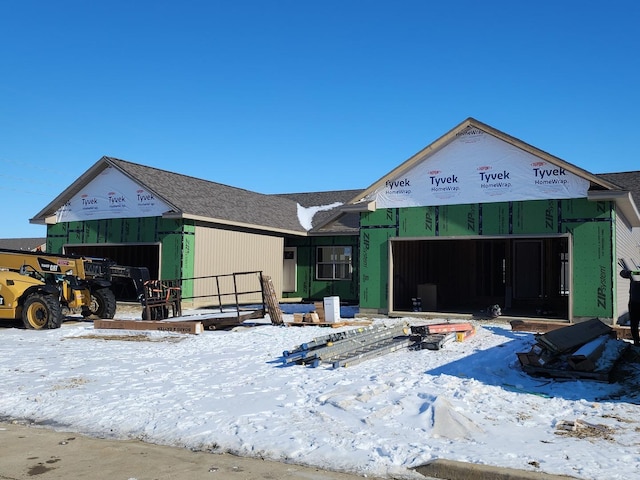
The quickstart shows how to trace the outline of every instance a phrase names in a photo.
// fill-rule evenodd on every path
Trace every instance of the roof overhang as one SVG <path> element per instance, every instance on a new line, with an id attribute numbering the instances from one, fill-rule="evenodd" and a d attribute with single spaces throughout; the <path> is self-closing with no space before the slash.
<path id="1" fill-rule="evenodd" d="M 356 203 L 343 205 L 339 209 L 341 213 L 349 213 L 368 212 L 372 212 L 376 210 L 376 204 L 375 199 L 371 201 L 364 201 Z"/>
<path id="2" fill-rule="evenodd" d="M 308 232 L 303 230 L 299 231 L 294 230 L 284 229 L 245 223 L 222 219 L 208 217 L 182 213 L 183 212 L 168 212 L 162 215 L 162 218 L 173 219 L 188 219 L 204 223 L 222 225 L 250 230 L 262 231 L 276 233 L 299 236 L 307 236 Z"/>
<path id="3" fill-rule="evenodd" d="M 631 193 L 627 191 L 596 190 L 588 192 L 588 200 L 593 201 L 611 201 L 615 202 L 617 210 L 622 213 L 633 229 L 634 228 L 640 227 L 640 214 L 633 200 Z"/>

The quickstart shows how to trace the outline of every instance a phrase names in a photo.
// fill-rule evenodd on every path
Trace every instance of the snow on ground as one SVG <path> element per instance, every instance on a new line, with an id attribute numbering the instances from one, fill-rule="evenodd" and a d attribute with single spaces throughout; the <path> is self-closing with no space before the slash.
<path id="1" fill-rule="evenodd" d="M 529 351 L 534 342 L 533 334 L 512 331 L 507 323 L 477 323 L 477 334 L 463 342 L 454 342 L 437 351 L 404 349 L 345 368 L 292 366 L 283 364 L 282 352 L 337 330 L 318 327 L 286 327 L 270 325 L 266 325 L 192 335 L 143 331 L 95 330 L 91 322 L 65 322 L 60 329 L 42 332 L 0 327 L 0 417 L 4 419 L 28 419 L 45 426 L 108 438 L 130 439 L 207 451 L 232 453 L 367 475 L 400 478 L 418 478 L 411 468 L 439 458 L 596 479 L 640 478 L 639 364 L 633 364 L 625 384 L 533 378 L 523 372 L 515 353 Z M 580 435 L 557 427 L 575 421 L 588 422 Z M 377 319 L 388 324 L 409 319 Z M 626 391 L 631 381 L 635 391 Z"/>

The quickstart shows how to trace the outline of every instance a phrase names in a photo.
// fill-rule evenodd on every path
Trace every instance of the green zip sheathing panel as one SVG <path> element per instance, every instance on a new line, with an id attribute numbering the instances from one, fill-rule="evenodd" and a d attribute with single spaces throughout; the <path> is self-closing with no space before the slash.
<path id="1" fill-rule="evenodd" d="M 512 234 L 533 234 L 537 235 L 544 234 L 558 234 L 558 221 L 557 200 L 538 200 L 540 201 L 513 202 L 512 225 Z"/>
<path id="2" fill-rule="evenodd" d="M 479 221 L 479 206 L 476 204 L 465 204 L 463 205 L 458 205 L 442 206 L 438 208 L 438 228 L 439 236 L 453 236 L 476 235 L 479 233 L 480 222 Z"/>
<path id="3" fill-rule="evenodd" d="M 611 227 L 610 223 L 596 223 L 592 222 L 577 225 L 571 229 L 573 236 L 573 277 L 574 305 L 573 312 L 576 317 L 590 317 L 613 318 L 613 281 L 611 260 L 612 256 Z"/>
<path id="4" fill-rule="evenodd" d="M 360 213 L 360 268 L 358 273 L 360 285 L 359 305 L 361 309 L 386 309 L 388 304 L 388 238 L 398 237 L 399 220 L 398 209 L 391 208 Z M 416 208 L 409 214 L 417 216 L 417 222 L 424 223 L 424 219 L 420 220 L 420 208 Z"/>
<path id="5" fill-rule="evenodd" d="M 481 220 L 480 224 L 483 235 L 508 235 L 511 230 L 510 204 L 507 202 L 500 202 L 496 203 L 487 203 L 481 205 Z"/>
<path id="6" fill-rule="evenodd" d="M 436 235 L 436 215 L 437 209 L 434 207 L 412 207 L 399 210 L 399 236 L 404 237 L 431 237 Z"/>
<path id="7" fill-rule="evenodd" d="M 577 200 L 563 200 L 561 204 L 563 232 L 571 232 L 573 239 L 573 313 L 575 317 L 588 317 L 613 318 L 614 302 L 614 279 L 615 267 L 614 244 L 615 228 L 613 222 L 613 206 L 611 202 L 589 202 L 585 199 Z"/>
<path id="8" fill-rule="evenodd" d="M 589 317 L 612 318 L 613 312 L 615 259 L 614 245 L 613 204 L 609 202 L 592 202 L 585 199 L 566 200 L 542 200 L 522 202 L 504 202 L 433 207 L 414 207 L 399 209 L 385 209 L 361 214 L 360 263 L 360 304 L 362 308 L 383 310 L 388 308 L 388 239 L 394 237 L 406 237 L 463 236 L 468 235 L 493 236 L 498 235 L 506 237 L 528 235 L 541 236 L 571 233 L 573 258 L 573 317 Z"/>
<path id="9" fill-rule="evenodd" d="M 160 279 L 167 279 L 189 278 L 193 277 L 194 233 L 195 228 L 191 225 L 184 225 L 181 220 L 164 219 L 160 217 L 147 217 L 143 218 L 93 220 L 78 222 L 66 222 L 48 226 L 47 231 L 47 251 L 54 253 L 62 253 L 64 245 L 85 244 L 120 244 L 161 243 L 161 266 Z M 193 287 L 185 284 L 183 288 L 185 297 L 189 295 L 188 290 Z"/>
<path id="10" fill-rule="evenodd" d="M 388 208 L 390 209 L 382 209 L 371 212 L 365 212 L 361 214 L 360 221 L 360 227 L 367 227 L 396 226 L 397 222 L 397 209 Z"/>
<path id="11" fill-rule="evenodd" d="M 328 296 L 339 296 L 341 301 L 352 303 L 357 303 L 359 290 L 357 277 L 359 256 L 358 251 L 358 236 L 332 236 L 324 237 L 285 238 L 285 247 L 296 247 L 297 253 L 296 283 L 297 291 L 283 293 L 283 298 L 301 298 L 307 300 L 320 300 Z M 316 280 L 316 263 L 317 247 L 331 245 L 352 247 L 352 256 L 353 278 L 349 280 Z"/>
<path id="12" fill-rule="evenodd" d="M 388 304 L 388 250 L 389 238 L 397 237 L 397 228 L 390 228 L 381 227 L 361 229 L 360 242 L 360 309 L 386 309 Z"/>
<path id="13" fill-rule="evenodd" d="M 436 207 L 415 207 L 399 209 L 398 214 L 398 237 L 418 237 L 451 236 L 479 235 L 481 208 L 476 204 L 465 204 Z M 386 215 L 385 220 L 396 215 Z M 380 227 L 389 224 L 374 225 Z"/>
<path id="14" fill-rule="evenodd" d="M 608 221 L 612 219 L 612 203 L 608 201 L 593 202 L 586 199 L 576 199 L 572 200 L 564 200 L 560 201 L 561 205 L 562 215 L 563 220 L 593 220 L 598 219 Z"/>

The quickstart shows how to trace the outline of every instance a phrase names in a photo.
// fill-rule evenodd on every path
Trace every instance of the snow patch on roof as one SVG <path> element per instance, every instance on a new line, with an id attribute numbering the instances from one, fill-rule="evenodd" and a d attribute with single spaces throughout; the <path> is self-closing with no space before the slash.
<path id="1" fill-rule="evenodd" d="M 308 231 L 312 229 L 313 219 L 314 216 L 317 212 L 331 210 L 340 206 L 344 204 L 340 202 L 335 202 L 328 205 L 320 206 L 304 207 L 297 202 L 297 213 L 298 219 L 301 225 L 304 229 Z"/>

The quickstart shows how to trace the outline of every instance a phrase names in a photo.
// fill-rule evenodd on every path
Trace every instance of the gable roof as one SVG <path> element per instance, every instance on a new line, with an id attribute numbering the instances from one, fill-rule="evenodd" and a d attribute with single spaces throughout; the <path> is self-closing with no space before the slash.
<path id="1" fill-rule="evenodd" d="M 518 139 L 470 117 L 411 157 L 361 192 L 342 208 L 341 212 L 371 211 L 376 209 L 375 201 L 371 201 L 373 194 L 389 180 L 398 178 L 448 145 L 460 134 L 470 127 L 479 130 L 560 168 L 590 182 L 588 198 L 595 200 L 613 200 L 629 219 L 633 227 L 640 227 L 640 215 L 631 195 L 624 191 L 615 181 L 623 181 L 616 174 L 596 175 L 528 144 Z M 633 185 L 638 186 L 636 176 L 632 176 L 624 181 L 634 181 Z M 636 194 L 636 199 L 640 198 Z"/>
<path id="2" fill-rule="evenodd" d="M 40 237 L 33 238 L 12 238 L 0 239 L 0 248 L 15 250 L 19 250 L 34 251 L 40 248 L 44 248 L 46 242 L 46 238 Z"/>
<path id="3" fill-rule="evenodd" d="M 297 211 L 297 199 L 305 198 L 303 193 L 292 197 L 280 195 L 267 195 L 138 164 L 111 157 L 103 157 L 83 174 L 31 220 L 32 223 L 53 223 L 58 208 L 88 185 L 101 172 L 111 166 L 144 188 L 151 192 L 171 208 L 162 215 L 166 218 L 182 218 L 243 228 L 300 235 L 306 235 L 306 229 L 299 223 Z M 327 193 L 327 199 L 332 194 Z M 315 198 L 309 195 L 308 199 Z"/>

